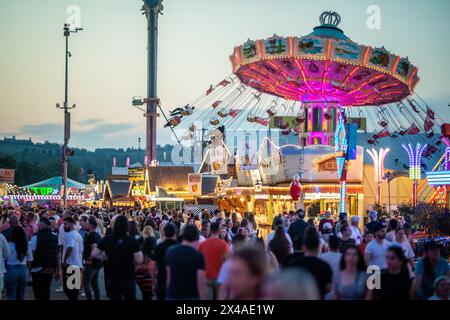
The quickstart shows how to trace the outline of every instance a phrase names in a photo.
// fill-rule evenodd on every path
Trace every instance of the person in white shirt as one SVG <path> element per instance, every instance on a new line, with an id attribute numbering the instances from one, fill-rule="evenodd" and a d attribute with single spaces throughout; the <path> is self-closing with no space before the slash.
<path id="1" fill-rule="evenodd" d="M 391 219 L 388 224 L 389 228 L 388 227 L 389 231 L 386 234 L 386 240 L 390 242 L 393 242 L 395 237 L 396 230 L 398 229 L 398 221 L 395 219 Z"/>
<path id="2" fill-rule="evenodd" d="M 403 251 L 404 255 L 407 260 L 407 265 L 410 275 L 413 276 L 413 271 L 415 263 L 414 262 L 415 253 L 406 237 L 406 234 L 404 229 L 402 228 L 398 228 L 395 233 L 395 237 L 392 243 L 392 246 L 396 246 L 401 248 Z"/>
<path id="3" fill-rule="evenodd" d="M 2 235 L 4 234 L 0 233 L 0 300 L 2 300 L 2 295 L 4 283 L 3 284 L 3 279 L 5 272 L 6 274 L 5 264 L 5 260 L 8 258 L 9 254 L 9 247 L 6 238 Z"/>
<path id="4" fill-rule="evenodd" d="M 381 270 L 387 268 L 387 264 L 386 257 L 388 249 L 392 244 L 385 239 L 386 231 L 386 227 L 382 223 L 378 223 L 374 228 L 375 239 L 368 243 L 365 249 L 365 258 L 367 266 L 374 266 L 372 265 L 378 266 Z"/>
<path id="5" fill-rule="evenodd" d="M 353 216 L 352 215 L 350 227 L 351 233 L 350 239 L 351 238 L 355 240 L 355 243 L 358 247 L 361 243 L 363 238 L 358 226 L 360 218 L 357 216 Z"/>
<path id="6" fill-rule="evenodd" d="M 62 245 L 63 246 L 62 257 L 63 281 L 63 285 L 64 291 L 69 300 L 75 301 L 78 300 L 78 296 L 80 288 L 76 288 L 70 289 L 68 286 L 68 282 L 73 280 L 68 278 L 73 274 L 73 270 L 70 274 L 68 271 L 68 268 L 78 267 L 81 275 L 83 247 L 83 240 L 81 236 L 77 230 L 75 230 L 75 220 L 71 217 L 66 217 L 64 220 L 64 228 L 65 234 Z"/>
<path id="7" fill-rule="evenodd" d="M 328 245 L 329 251 L 320 255 L 320 258 L 329 264 L 333 272 L 333 277 L 337 275 L 340 271 L 340 262 L 342 257 L 342 253 L 340 251 L 340 239 L 336 236 L 333 235 L 329 237 Z"/>

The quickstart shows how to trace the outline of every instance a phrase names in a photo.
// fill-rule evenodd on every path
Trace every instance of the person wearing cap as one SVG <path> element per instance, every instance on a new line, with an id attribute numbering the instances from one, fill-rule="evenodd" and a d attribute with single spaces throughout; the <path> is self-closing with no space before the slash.
<path id="1" fill-rule="evenodd" d="M 386 269 L 387 265 L 386 257 L 388 249 L 392 244 L 385 239 L 386 232 L 386 228 L 384 224 L 378 222 L 374 228 L 374 233 L 375 239 L 368 243 L 365 249 L 365 258 L 367 266 L 371 266 L 373 265 L 377 266 L 381 269 Z"/>
<path id="2" fill-rule="evenodd" d="M 449 300 L 450 298 L 450 278 L 446 276 L 442 276 L 437 278 L 434 282 L 434 294 L 427 300 Z"/>
<path id="3" fill-rule="evenodd" d="M 373 210 L 369 212 L 369 221 L 365 226 L 366 232 L 369 231 L 374 232 L 374 229 L 377 225 L 377 211 Z"/>
<path id="4" fill-rule="evenodd" d="M 69 300 L 74 301 L 78 300 L 79 288 L 70 288 L 68 285 L 68 280 L 71 275 L 69 272 L 69 267 L 77 267 L 81 269 L 83 265 L 82 261 L 83 253 L 83 239 L 79 233 L 75 228 L 75 221 L 73 217 L 67 217 L 63 219 L 64 223 L 63 226 L 65 233 L 62 244 L 62 257 L 61 262 L 63 274 L 63 289 L 66 295 Z"/>
<path id="5" fill-rule="evenodd" d="M 351 238 L 355 240 L 355 244 L 358 246 L 361 244 L 362 240 L 362 236 L 361 231 L 360 231 L 358 226 L 360 218 L 357 216 L 352 216 L 351 219 L 351 223 L 349 227 L 350 227 L 351 233 Z"/>
<path id="6" fill-rule="evenodd" d="M 429 241 L 424 244 L 423 252 L 424 250 L 424 256 L 416 263 L 414 287 L 417 292 L 418 299 L 426 300 L 433 295 L 433 286 L 434 282 L 438 277 L 445 276 L 450 276 L 448 261 L 440 256 L 440 247 L 433 241 Z"/>
<path id="7" fill-rule="evenodd" d="M 324 223 L 322 227 L 322 231 L 320 232 L 321 238 L 322 239 L 326 242 L 328 243 L 330 236 L 334 235 L 333 234 L 333 226 L 331 223 L 327 222 L 325 223 Z"/>
<path id="8" fill-rule="evenodd" d="M 332 219 L 331 218 L 331 213 L 328 209 L 324 214 L 324 218 L 320 220 L 318 228 L 319 232 L 323 233 L 324 226 L 327 222 L 330 225 L 332 230 L 334 223 Z"/>
<path id="9" fill-rule="evenodd" d="M 34 295 L 36 300 L 42 300 L 46 301 L 50 300 L 50 290 L 52 279 L 54 275 L 58 278 L 57 269 L 59 258 L 58 238 L 56 234 L 52 232 L 51 221 L 45 217 L 41 217 L 38 223 L 38 232 L 31 238 L 30 247 L 33 253 L 34 258 L 31 266 L 32 286 Z"/>

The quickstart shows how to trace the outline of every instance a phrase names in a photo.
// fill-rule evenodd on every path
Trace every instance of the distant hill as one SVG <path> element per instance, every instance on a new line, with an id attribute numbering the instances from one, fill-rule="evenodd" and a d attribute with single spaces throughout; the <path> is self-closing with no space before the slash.
<path id="1" fill-rule="evenodd" d="M 0 140 L 0 168 L 7 168 L 16 169 L 16 183 L 20 186 L 26 185 L 61 174 L 61 144 L 47 142 L 43 143 L 34 143 L 31 139 L 27 140 L 19 140 L 14 137 Z M 144 163 L 144 159 L 145 151 L 133 148 L 123 149 L 104 148 L 93 151 L 89 151 L 85 149 L 74 148 L 75 152 L 74 156 L 70 158 L 69 167 L 69 178 L 86 183 L 88 178 L 87 175 L 94 172 L 99 179 L 105 179 L 111 172 L 114 156 L 117 161 L 117 166 L 125 166 L 127 157 L 130 157 L 131 163 L 138 162 Z M 161 146 L 157 145 L 157 159 L 161 162 L 171 162 L 171 152 L 174 146 L 170 145 Z"/>

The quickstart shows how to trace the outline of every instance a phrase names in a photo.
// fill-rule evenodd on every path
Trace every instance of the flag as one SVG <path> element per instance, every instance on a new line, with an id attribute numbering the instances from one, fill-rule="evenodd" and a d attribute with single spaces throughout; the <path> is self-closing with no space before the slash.
<path id="1" fill-rule="evenodd" d="M 213 109 L 214 108 L 216 108 L 223 102 L 219 100 L 217 101 L 212 104 Z"/>
<path id="2" fill-rule="evenodd" d="M 424 128 L 425 132 L 428 132 L 434 125 L 433 121 L 430 119 L 433 119 L 429 116 L 427 116 L 424 123 Z"/>
<path id="3" fill-rule="evenodd" d="M 435 112 L 427 106 L 427 115 L 431 120 L 435 120 Z"/>
<path id="4" fill-rule="evenodd" d="M 236 109 L 230 109 L 229 114 L 230 116 L 234 118 L 237 117 L 237 116 L 240 112 L 242 110 Z"/>
<path id="5" fill-rule="evenodd" d="M 271 119 L 266 118 L 256 117 L 255 122 L 261 125 L 266 126 L 269 124 L 270 120 Z"/>
<path id="6" fill-rule="evenodd" d="M 407 99 L 408 102 L 412 109 L 417 113 L 419 113 L 418 109 L 417 108 L 414 104 L 410 99 Z"/>
<path id="7" fill-rule="evenodd" d="M 410 135 L 414 135 L 419 133 L 420 131 L 420 130 L 416 125 L 415 123 L 412 123 L 410 127 L 407 129 L 406 133 Z"/>
<path id="8" fill-rule="evenodd" d="M 225 79 L 225 80 L 222 81 L 218 84 L 220 85 L 224 87 L 225 87 L 231 83 L 229 81 Z"/>
<path id="9" fill-rule="evenodd" d="M 214 89 L 212 85 L 211 84 L 209 88 L 206 92 L 206 96 L 207 95 L 211 94 Z"/>

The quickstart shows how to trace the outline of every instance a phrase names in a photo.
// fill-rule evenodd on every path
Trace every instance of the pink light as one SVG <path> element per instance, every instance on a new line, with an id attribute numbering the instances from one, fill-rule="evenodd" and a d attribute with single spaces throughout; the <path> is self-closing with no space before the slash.
<path id="1" fill-rule="evenodd" d="M 297 58 L 298 59 L 294 59 L 295 62 L 300 70 L 304 83 L 305 83 L 311 92 L 313 92 L 314 91 L 309 84 L 305 75 L 301 61 Z"/>

